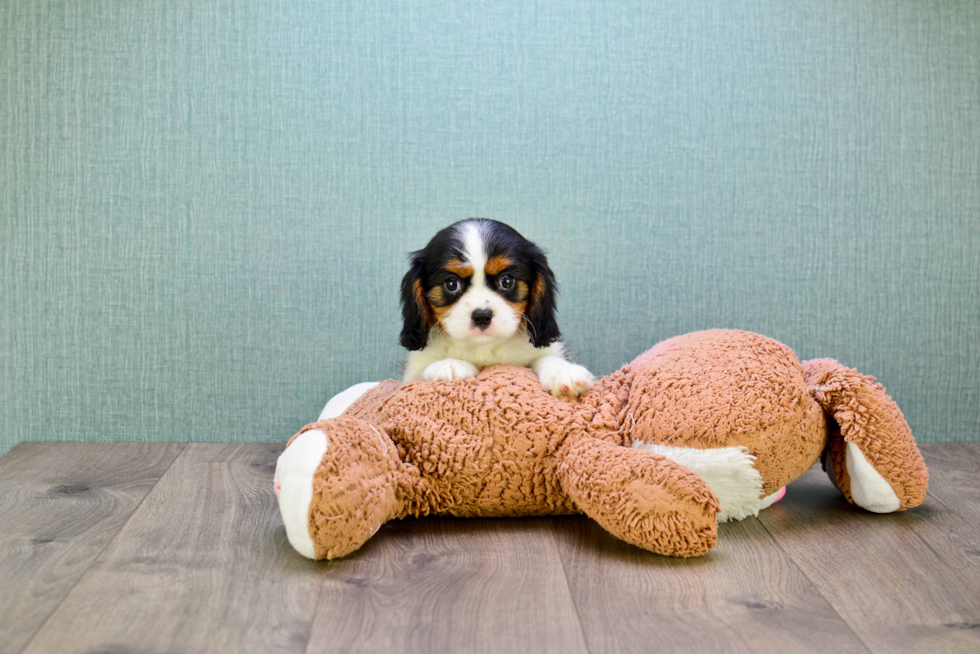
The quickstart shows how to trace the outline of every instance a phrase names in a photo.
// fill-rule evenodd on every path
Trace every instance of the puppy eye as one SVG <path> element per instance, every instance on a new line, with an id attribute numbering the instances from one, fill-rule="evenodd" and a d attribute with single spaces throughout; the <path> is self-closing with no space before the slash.
<path id="1" fill-rule="evenodd" d="M 503 291 L 507 291 L 511 290 L 514 286 L 515 281 L 513 277 L 508 274 L 504 274 L 499 277 L 498 282 L 498 287 Z"/>
<path id="2" fill-rule="evenodd" d="M 455 277 L 450 277 L 444 282 L 444 286 L 447 291 L 452 294 L 459 292 L 460 288 L 460 280 Z"/>

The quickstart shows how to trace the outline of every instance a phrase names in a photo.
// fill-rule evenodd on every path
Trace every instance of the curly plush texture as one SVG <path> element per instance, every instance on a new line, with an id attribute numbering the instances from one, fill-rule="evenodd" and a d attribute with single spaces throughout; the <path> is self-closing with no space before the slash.
<path id="1" fill-rule="evenodd" d="M 312 479 L 313 493 L 309 511 L 309 529 L 317 558 L 337 558 L 355 550 L 377 531 L 380 525 L 396 516 L 396 473 L 398 465 L 393 449 L 376 427 L 367 422 L 344 416 L 339 418 L 320 422 L 310 427 L 323 431 L 327 440 L 327 450 Z"/>
<path id="2" fill-rule="evenodd" d="M 438 382 L 382 382 L 353 403 L 342 416 L 310 424 L 301 431 L 321 430 L 328 446 L 311 481 L 314 490 L 307 514 L 316 558 L 334 558 L 358 549 L 386 520 L 408 516 L 447 515 L 466 517 L 521 516 L 585 513 L 618 538 L 661 554 L 685 557 L 702 555 L 716 544 L 720 502 L 716 492 L 723 492 L 732 518 L 754 515 L 771 501 L 769 497 L 804 472 L 826 451 L 831 475 L 848 501 L 854 501 L 845 452 L 847 442 L 857 445 L 871 475 L 886 480 L 873 488 L 896 493 L 900 510 L 921 504 L 929 477 L 900 410 L 875 381 L 828 359 L 801 363 L 785 345 L 753 333 L 711 329 L 665 341 L 603 379 L 579 399 L 556 398 L 544 391 L 533 371 L 517 366 L 489 366 L 473 379 Z"/>
<path id="3" fill-rule="evenodd" d="M 774 340 L 754 333 L 725 330 L 709 330 L 676 337 L 663 342 L 636 358 L 630 365 L 646 372 L 638 377 L 629 409 L 635 419 L 633 439 L 667 445 L 706 449 L 744 445 L 756 459 L 756 468 L 762 476 L 764 495 L 773 494 L 818 461 L 826 440 L 826 423 L 822 409 L 811 397 L 803 376 L 803 367 L 789 348 Z"/>
<path id="4" fill-rule="evenodd" d="M 928 479 L 928 472 L 902 412 L 886 393 L 884 387 L 873 378 L 843 366 L 833 359 L 815 359 L 803 363 L 806 381 L 816 400 L 832 418 L 831 427 L 834 437 L 829 440 L 827 451 L 833 469 L 828 471 L 833 481 L 848 500 L 853 503 L 850 478 L 845 463 L 845 443 L 853 443 L 857 445 L 866 458 L 874 461 L 876 470 L 888 483 L 900 500 L 900 511 L 917 506 L 924 502 Z"/>
<path id="5" fill-rule="evenodd" d="M 696 474 L 659 455 L 622 447 L 607 441 L 583 437 L 567 448 L 560 471 L 566 490 L 577 506 L 612 534 L 625 541 L 665 555 L 688 557 L 702 554 L 716 545 L 719 502 L 706 483 Z"/>

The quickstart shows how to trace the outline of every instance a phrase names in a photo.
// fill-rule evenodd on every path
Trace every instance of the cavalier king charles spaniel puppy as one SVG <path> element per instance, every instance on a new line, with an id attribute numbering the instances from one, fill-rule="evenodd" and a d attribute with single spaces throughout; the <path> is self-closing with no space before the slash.
<path id="1" fill-rule="evenodd" d="M 586 368 L 567 361 L 555 317 L 556 282 L 542 250 L 504 223 L 486 219 L 466 219 L 439 231 L 423 249 L 410 254 L 411 267 L 402 280 L 401 295 L 404 323 L 399 342 L 410 351 L 405 367 L 404 381 L 422 379 L 430 381 L 475 378 L 480 367 L 496 364 L 513 364 L 532 368 L 540 379 L 544 389 L 556 396 L 577 396 L 589 389 L 595 378 Z"/>

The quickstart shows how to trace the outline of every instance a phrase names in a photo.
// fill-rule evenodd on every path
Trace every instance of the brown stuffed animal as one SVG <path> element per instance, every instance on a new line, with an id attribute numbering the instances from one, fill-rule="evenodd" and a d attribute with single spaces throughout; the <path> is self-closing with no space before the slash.
<path id="1" fill-rule="evenodd" d="M 754 515 L 774 501 L 781 489 L 824 456 L 824 468 L 847 500 L 873 512 L 891 512 L 918 506 L 924 499 L 929 475 L 900 409 L 874 380 L 827 358 L 801 363 L 787 346 L 758 334 L 712 329 L 666 340 L 600 381 L 579 399 L 555 398 L 545 392 L 532 371 L 516 366 L 489 366 L 474 379 L 440 382 L 383 382 L 366 391 L 340 415 L 306 426 L 292 438 L 278 461 L 275 484 L 289 541 L 303 556 L 330 560 L 355 551 L 387 521 L 411 515 L 520 516 L 585 513 L 618 538 L 660 554 L 686 557 L 702 555 L 717 543 L 717 522 Z"/>

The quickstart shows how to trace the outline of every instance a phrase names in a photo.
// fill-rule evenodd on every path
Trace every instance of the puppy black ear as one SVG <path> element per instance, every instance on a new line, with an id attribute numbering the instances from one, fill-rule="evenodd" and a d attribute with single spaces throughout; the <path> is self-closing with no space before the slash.
<path id="1" fill-rule="evenodd" d="M 533 256 L 536 272 L 536 277 L 532 284 L 526 313 L 532 345 L 537 348 L 546 347 L 560 338 L 560 332 L 555 318 L 556 308 L 557 285 L 553 274 L 543 253 L 538 251 Z"/>
<path id="2" fill-rule="evenodd" d="M 400 335 L 400 344 L 409 350 L 419 350 L 425 347 L 430 326 L 431 310 L 425 297 L 422 285 L 422 260 L 420 252 L 411 254 L 411 267 L 403 278 L 401 285 L 401 300 L 403 319 L 403 328 Z"/>

